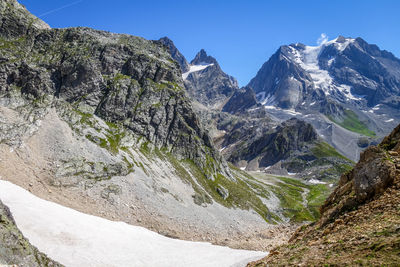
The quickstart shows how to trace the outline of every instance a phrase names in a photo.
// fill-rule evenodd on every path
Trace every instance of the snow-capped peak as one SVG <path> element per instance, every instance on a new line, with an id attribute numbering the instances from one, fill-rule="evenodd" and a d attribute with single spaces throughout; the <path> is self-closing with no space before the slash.
<path id="1" fill-rule="evenodd" d="M 330 75 L 328 71 L 320 68 L 318 59 L 321 52 L 324 48 L 330 45 L 333 45 L 341 52 L 351 43 L 356 39 L 346 38 L 340 36 L 333 40 L 325 42 L 318 46 L 304 46 L 304 48 L 300 50 L 293 46 L 289 46 L 292 55 L 295 62 L 296 63 L 310 74 L 311 77 L 316 88 L 322 89 L 327 96 L 338 91 L 348 99 L 356 100 L 360 99 L 351 94 L 350 90 L 350 86 L 341 84 L 336 84 L 333 79 Z M 331 64 L 334 58 L 329 62 Z"/>

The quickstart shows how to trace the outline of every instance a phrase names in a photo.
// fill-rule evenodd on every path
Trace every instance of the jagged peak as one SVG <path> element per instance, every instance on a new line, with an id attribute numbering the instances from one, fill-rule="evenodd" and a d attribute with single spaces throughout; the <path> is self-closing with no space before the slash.
<path id="1" fill-rule="evenodd" d="M 218 65 L 218 64 L 217 60 L 213 57 L 208 55 L 206 51 L 203 49 L 201 49 L 196 55 L 194 59 L 192 60 L 190 64 L 192 65 L 196 65 L 213 64 Z"/>

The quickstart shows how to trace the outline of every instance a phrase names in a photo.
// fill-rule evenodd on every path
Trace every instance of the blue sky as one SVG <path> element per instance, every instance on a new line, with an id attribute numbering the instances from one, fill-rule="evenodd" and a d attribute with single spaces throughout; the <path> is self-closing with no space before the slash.
<path id="1" fill-rule="evenodd" d="M 319 36 L 324 32 L 331 40 L 340 35 L 348 37 L 361 37 L 370 43 L 377 44 L 381 49 L 385 49 L 400 57 L 400 1 L 394 0 L 284 0 L 189 0 L 185 1 L 175 0 L 67 0 L 18 0 L 34 14 L 44 20 L 52 27 L 85 26 L 120 33 L 126 33 L 150 39 L 158 39 L 164 36 L 170 37 L 189 62 L 202 47 L 217 59 L 225 72 L 237 78 L 241 86 L 246 85 L 262 65 L 281 45 L 299 42 L 309 45 L 315 45 Z"/>

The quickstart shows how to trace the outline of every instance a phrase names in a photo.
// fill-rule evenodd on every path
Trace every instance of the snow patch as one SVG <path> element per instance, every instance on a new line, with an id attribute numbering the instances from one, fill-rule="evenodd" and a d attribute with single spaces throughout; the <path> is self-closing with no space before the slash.
<path id="1" fill-rule="evenodd" d="M 268 254 L 264 252 L 237 250 L 226 247 L 212 245 L 208 243 L 184 241 L 165 237 L 142 227 L 134 226 L 121 222 L 116 222 L 85 214 L 39 198 L 20 187 L 6 181 L 0 181 L 0 197 L 3 203 L 8 206 L 16 222 L 18 227 L 33 245 L 53 259 L 66 266 L 246 266 L 247 262 L 256 260 Z"/>
<path id="2" fill-rule="evenodd" d="M 320 181 L 316 179 L 311 179 L 307 181 L 311 184 L 327 184 L 324 182 Z"/>
<path id="3" fill-rule="evenodd" d="M 186 80 L 189 74 L 195 72 L 203 70 L 210 66 L 211 66 L 215 65 L 213 63 L 211 64 L 203 63 L 203 62 L 197 65 L 190 65 L 189 71 L 182 74 L 182 78 L 185 80 Z"/>
<path id="4" fill-rule="evenodd" d="M 384 122 L 388 122 L 386 123 L 391 122 L 395 120 L 392 118 L 387 120 Z"/>

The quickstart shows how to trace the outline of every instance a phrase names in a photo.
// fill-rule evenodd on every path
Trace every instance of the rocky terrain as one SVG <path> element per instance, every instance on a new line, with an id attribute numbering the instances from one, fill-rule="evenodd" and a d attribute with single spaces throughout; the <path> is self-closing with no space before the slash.
<path id="1" fill-rule="evenodd" d="M 383 265 L 396 266 L 400 260 L 399 252 L 400 238 L 399 224 L 400 212 L 399 205 L 400 195 L 400 125 L 377 146 L 371 146 L 361 154 L 360 160 L 352 170 L 342 175 L 338 186 L 321 207 L 321 219 L 315 223 L 299 228 L 291 238 L 288 244 L 275 248 L 268 257 L 260 261 L 249 264 L 249 266 L 269 266 L 280 265 L 284 266 L 295 265 L 316 266 L 325 264 L 338 266 L 342 265 L 377 266 Z"/>

